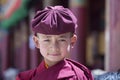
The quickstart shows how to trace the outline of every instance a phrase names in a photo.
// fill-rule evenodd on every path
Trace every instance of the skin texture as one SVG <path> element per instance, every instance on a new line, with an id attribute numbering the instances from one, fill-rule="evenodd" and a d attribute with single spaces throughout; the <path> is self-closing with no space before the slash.
<path id="1" fill-rule="evenodd" d="M 49 67 L 54 65 L 65 58 L 67 54 L 69 54 L 71 46 L 72 48 L 77 39 L 76 35 L 71 36 L 71 33 L 69 32 L 67 33 L 66 33 L 58 35 L 47 35 L 39 33 L 37 33 L 37 36 L 33 36 L 33 39 L 36 46 L 40 51 L 42 56 L 44 57 L 45 62 L 48 66 Z"/>

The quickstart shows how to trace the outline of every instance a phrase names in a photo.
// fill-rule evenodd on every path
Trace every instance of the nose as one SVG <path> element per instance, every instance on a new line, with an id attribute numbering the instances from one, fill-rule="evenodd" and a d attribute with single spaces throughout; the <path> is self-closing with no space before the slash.
<path id="1" fill-rule="evenodd" d="M 54 52 L 58 52 L 59 50 L 59 45 L 58 41 L 54 41 L 51 46 L 52 51 Z"/>

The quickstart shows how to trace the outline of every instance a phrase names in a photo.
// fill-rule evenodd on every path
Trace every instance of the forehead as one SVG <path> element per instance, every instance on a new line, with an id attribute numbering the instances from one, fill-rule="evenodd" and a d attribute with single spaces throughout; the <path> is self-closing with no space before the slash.
<path id="1" fill-rule="evenodd" d="M 67 33 L 56 35 L 49 35 L 38 33 L 37 34 L 38 37 L 43 38 L 48 38 L 55 37 L 62 38 L 66 38 L 70 37 L 71 33 L 69 32 Z"/>

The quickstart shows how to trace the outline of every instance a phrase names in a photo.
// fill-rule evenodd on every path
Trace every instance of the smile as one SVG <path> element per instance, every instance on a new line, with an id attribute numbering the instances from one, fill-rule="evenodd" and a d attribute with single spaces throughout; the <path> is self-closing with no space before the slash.
<path id="1" fill-rule="evenodd" d="M 61 54 L 48 54 L 51 56 L 59 56 Z"/>

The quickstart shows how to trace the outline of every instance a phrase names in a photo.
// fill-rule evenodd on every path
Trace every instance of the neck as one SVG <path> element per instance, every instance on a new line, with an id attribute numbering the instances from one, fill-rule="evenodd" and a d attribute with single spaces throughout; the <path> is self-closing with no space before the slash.
<path id="1" fill-rule="evenodd" d="M 58 62 L 54 62 L 46 60 L 45 59 L 45 64 L 46 68 L 48 68 L 58 63 L 59 61 Z"/>

